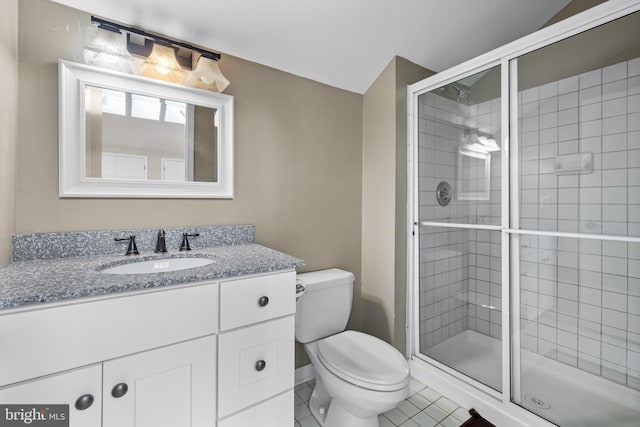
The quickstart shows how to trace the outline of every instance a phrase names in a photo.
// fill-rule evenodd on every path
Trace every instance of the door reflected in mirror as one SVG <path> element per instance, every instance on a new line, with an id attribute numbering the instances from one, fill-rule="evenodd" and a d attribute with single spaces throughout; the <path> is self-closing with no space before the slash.
<path id="1" fill-rule="evenodd" d="M 198 182 L 217 182 L 218 113 L 217 109 L 123 91 L 91 86 L 85 86 L 86 146 L 85 177 L 121 180 L 134 180 Z"/>

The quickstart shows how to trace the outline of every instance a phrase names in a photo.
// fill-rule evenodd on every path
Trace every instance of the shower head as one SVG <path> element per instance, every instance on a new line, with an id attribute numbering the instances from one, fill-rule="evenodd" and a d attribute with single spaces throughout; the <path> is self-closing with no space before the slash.
<path id="1" fill-rule="evenodd" d="M 447 89 L 450 87 L 456 90 L 458 94 L 456 101 L 460 103 L 467 101 L 471 93 L 470 90 L 462 88 L 454 84 L 450 84 L 452 85 L 447 85 L 440 87 L 440 91 L 442 94 L 446 93 Z"/>

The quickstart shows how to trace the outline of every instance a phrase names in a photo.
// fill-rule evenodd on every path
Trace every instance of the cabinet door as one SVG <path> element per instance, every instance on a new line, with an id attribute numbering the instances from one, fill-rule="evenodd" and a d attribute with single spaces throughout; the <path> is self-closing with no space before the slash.
<path id="1" fill-rule="evenodd" d="M 4 404 L 69 404 L 69 427 L 101 427 L 101 421 L 102 381 L 101 383 L 102 369 L 101 363 L 87 367 L 35 379 L 0 388 L 0 401 Z M 86 408 L 80 410 L 75 407 L 76 401 L 81 398 Z"/>
<path id="2" fill-rule="evenodd" d="M 218 377 L 219 391 L 218 412 L 220 417 L 224 417 L 278 394 L 293 388 L 294 384 L 294 316 L 288 316 L 283 318 L 232 331 L 219 335 L 219 364 Z"/>
<path id="3" fill-rule="evenodd" d="M 215 372 L 216 344 L 216 337 L 212 335 L 206 337 L 181 343 L 104 362 L 103 379 L 103 427 L 210 427 L 215 425 L 216 415 L 216 376 Z"/>

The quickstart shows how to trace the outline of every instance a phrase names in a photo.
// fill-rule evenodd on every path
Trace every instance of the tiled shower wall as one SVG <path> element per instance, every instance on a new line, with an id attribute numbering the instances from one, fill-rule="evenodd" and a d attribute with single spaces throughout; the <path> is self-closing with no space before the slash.
<path id="1" fill-rule="evenodd" d="M 466 329 L 471 329 L 500 339 L 500 233 L 452 228 L 422 227 L 420 239 L 420 289 L 421 349 L 424 353 L 429 348 Z M 491 161 L 491 188 L 489 200 L 458 200 L 458 178 L 471 180 L 476 174 L 467 169 L 458 177 L 458 148 L 473 138 L 470 134 L 479 131 L 493 136 L 500 141 L 500 106 L 499 99 L 469 106 L 432 93 L 420 96 L 419 114 L 420 118 L 419 132 L 419 205 L 421 221 L 499 225 L 500 221 L 500 153 L 493 154 Z M 436 188 L 441 181 L 449 182 L 453 190 L 453 196 L 449 206 L 440 206 L 436 199 Z"/>
<path id="2" fill-rule="evenodd" d="M 522 91 L 519 96 L 521 228 L 594 234 L 640 236 L 640 58 Z M 520 250 L 522 347 L 608 379 L 640 389 L 640 244 L 585 239 L 521 236 Z M 554 171 L 556 156 L 592 153 L 593 169 L 564 175 Z"/>

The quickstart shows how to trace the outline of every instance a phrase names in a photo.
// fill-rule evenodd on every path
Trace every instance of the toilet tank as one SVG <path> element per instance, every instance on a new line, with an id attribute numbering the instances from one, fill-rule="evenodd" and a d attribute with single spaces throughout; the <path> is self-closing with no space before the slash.
<path id="1" fill-rule="evenodd" d="M 297 302 L 295 320 L 295 328 L 296 340 L 302 343 L 307 343 L 344 331 L 350 314 L 352 301 L 352 292 L 354 277 L 352 273 L 338 269 L 328 269 L 319 271 L 297 274 L 297 280 L 307 289 Z"/>

